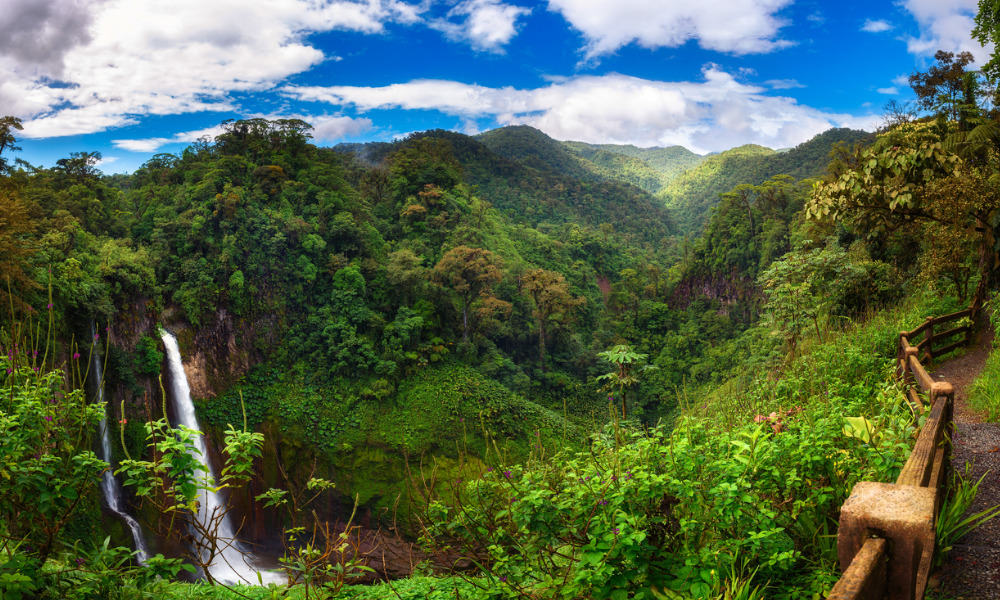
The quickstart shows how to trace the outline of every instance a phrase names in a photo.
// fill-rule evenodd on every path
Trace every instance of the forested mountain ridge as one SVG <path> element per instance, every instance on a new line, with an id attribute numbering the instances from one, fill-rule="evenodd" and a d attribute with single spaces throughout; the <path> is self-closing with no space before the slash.
<path id="1" fill-rule="evenodd" d="M 673 231 L 673 218 L 661 202 L 646 192 L 626 182 L 615 181 L 611 173 L 598 174 L 582 159 L 539 131 L 526 126 L 501 128 L 475 137 L 438 129 L 421 133 L 410 139 L 389 144 L 339 145 L 336 150 L 353 154 L 364 163 L 381 160 L 418 139 L 437 140 L 446 144 L 460 168 L 462 181 L 474 187 L 477 193 L 512 222 L 545 229 L 573 224 L 620 235 L 639 243 L 648 243 L 658 247 Z"/>
<path id="2" fill-rule="evenodd" d="M 787 151 L 781 152 L 755 145 L 742 146 L 708 157 L 698 165 L 679 176 L 663 189 L 660 195 L 674 216 L 680 233 L 698 233 L 707 221 L 709 210 L 718 203 L 720 195 L 740 184 L 760 185 L 775 175 L 790 175 L 797 180 L 824 177 L 830 158 L 830 152 L 835 144 L 851 146 L 857 143 L 870 143 L 874 138 L 874 134 L 842 128 L 829 130 Z"/>
<path id="3" fill-rule="evenodd" d="M 686 171 L 700 164 L 707 157 L 696 154 L 681 146 L 642 148 L 631 145 L 607 144 L 589 144 L 581 142 L 567 141 L 564 145 L 591 162 L 605 173 L 605 177 L 615 177 L 638 186 L 654 195 L 658 194 L 662 188 Z"/>

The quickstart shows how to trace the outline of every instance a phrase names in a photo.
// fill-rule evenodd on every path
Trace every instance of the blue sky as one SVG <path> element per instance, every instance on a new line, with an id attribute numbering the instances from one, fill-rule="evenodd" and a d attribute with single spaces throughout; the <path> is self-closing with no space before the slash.
<path id="1" fill-rule="evenodd" d="M 887 101 L 911 99 L 905 76 L 928 67 L 935 50 L 972 50 L 981 64 L 990 53 L 969 38 L 977 0 L 901 0 L 897 2 L 794 0 L 547 0 L 360 0 L 0 0 L 0 113 L 22 118 L 20 158 L 45 167 L 75 151 L 101 151 L 104 172 L 131 172 L 158 152 L 178 153 L 200 137 L 214 135 L 224 118 L 301 118 L 313 124 L 316 144 L 331 145 L 343 141 L 390 140 L 412 132 L 441 127 L 473 134 L 507 124 L 530 124 L 561 140 L 663 146 L 679 144 L 702 154 L 753 142 L 775 148 L 794 146 L 833 126 L 874 129 Z"/>

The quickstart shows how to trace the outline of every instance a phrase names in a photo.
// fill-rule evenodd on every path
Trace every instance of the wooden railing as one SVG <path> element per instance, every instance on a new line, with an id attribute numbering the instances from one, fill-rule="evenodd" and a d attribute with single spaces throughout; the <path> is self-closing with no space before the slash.
<path id="1" fill-rule="evenodd" d="M 950 445 L 953 429 L 954 388 L 949 382 L 934 382 L 921 363 L 950 352 L 971 340 L 972 330 L 971 323 L 935 333 L 943 325 L 974 315 L 974 308 L 935 318 L 930 317 L 913 331 L 900 332 L 896 374 L 906 389 L 907 398 L 916 419 L 928 412 L 920 396 L 925 395 L 930 409 L 916 443 L 895 484 L 875 482 L 859 482 L 842 508 L 838 533 L 838 553 L 843 574 L 829 595 L 829 600 L 922 599 L 930 573 L 935 543 L 935 523 L 943 496 L 944 484 L 950 463 Z M 953 340 L 958 334 L 964 334 L 961 339 Z M 922 339 L 913 344 L 922 333 Z"/>

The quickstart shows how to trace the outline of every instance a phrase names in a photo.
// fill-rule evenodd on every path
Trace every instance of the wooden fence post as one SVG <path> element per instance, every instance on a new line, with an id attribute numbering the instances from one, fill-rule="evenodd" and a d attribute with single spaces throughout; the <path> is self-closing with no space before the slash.
<path id="1" fill-rule="evenodd" d="M 904 331 L 900 331 L 897 346 L 897 370 L 896 375 L 898 380 L 905 380 L 906 364 L 906 358 L 905 349 L 908 344 L 907 337 L 908 332 Z"/>
<path id="2" fill-rule="evenodd" d="M 904 376 L 903 383 L 907 385 L 914 385 L 917 383 L 914 375 L 910 367 L 910 362 L 909 357 L 912 356 L 919 361 L 918 355 L 919 351 L 916 347 L 910 346 L 904 350 Z"/>
<path id="3" fill-rule="evenodd" d="M 933 325 L 934 321 L 933 317 L 926 317 L 926 323 L 925 337 L 926 343 L 927 361 L 929 362 L 933 361 L 934 354 L 933 353 Z"/>

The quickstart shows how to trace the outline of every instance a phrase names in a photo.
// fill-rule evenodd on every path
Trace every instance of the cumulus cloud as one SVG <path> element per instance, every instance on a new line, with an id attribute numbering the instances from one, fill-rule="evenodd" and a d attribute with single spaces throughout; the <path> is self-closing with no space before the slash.
<path id="1" fill-rule="evenodd" d="M 887 95 L 899 95 L 899 90 L 894 86 L 891 87 L 877 88 L 877 93 Z"/>
<path id="2" fill-rule="evenodd" d="M 504 47 L 518 33 L 517 24 L 518 19 L 529 14 L 531 10 L 527 8 L 506 4 L 497 0 L 465 0 L 450 10 L 445 18 L 430 21 L 430 27 L 441 31 L 451 40 L 468 42 L 473 48 L 494 52 L 502 52 Z"/>
<path id="3" fill-rule="evenodd" d="M 378 34 L 388 22 L 412 23 L 421 17 L 422 6 L 393 0 L 274 0 L 264 3 L 235 0 L 175 0 L 167 4 L 158 0 L 8 0 L 14 10 L 0 12 L 0 31 L 19 32 L 0 41 L 0 106 L 25 120 L 25 137 L 37 137 L 89 133 L 133 123 L 138 116 L 231 109 L 230 93 L 268 89 L 289 76 L 306 70 L 327 59 L 321 51 L 306 42 L 308 33 L 338 29 Z M 16 26 L 5 23 L 14 18 Z"/>
<path id="4" fill-rule="evenodd" d="M 315 141 L 324 142 L 338 141 L 348 137 L 359 135 L 373 128 L 373 122 L 367 118 L 354 118 L 343 116 L 325 117 L 312 120 L 313 128 L 312 133 Z"/>
<path id="5" fill-rule="evenodd" d="M 903 0 L 902 4 L 914 17 L 920 28 L 920 37 L 907 37 L 908 50 L 914 54 L 931 56 L 938 50 L 953 52 L 969 51 L 975 56 L 977 64 L 981 65 L 987 61 L 993 49 L 992 44 L 985 48 L 971 38 L 971 31 L 974 27 L 974 17 L 978 10 L 978 0 L 951 0 L 944 2 L 937 0 Z"/>
<path id="6" fill-rule="evenodd" d="M 57 77 L 61 74 L 64 55 L 79 44 L 90 41 L 89 28 L 92 18 L 93 2 L 70 0 L 6 0 L 0 14 L 0 31 L 5 32 L 0 38 L 0 55 L 15 64 L 27 69 Z"/>
<path id="7" fill-rule="evenodd" d="M 888 21 L 880 19 L 878 20 L 867 19 L 861 28 L 862 31 L 872 33 L 878 33 L 891 30 L 893 27 Z"/>
<path id="8" fill-rule="evenodd" d="M 787 23 L 776 16 L 777 12 L 789 4 L 792 0 L 704 0 L 696 2 L 650 2 L 646 0 L 549 0 L 549 9 L 560 13 L 587 40 L 587 57 L 594 57 L 613 52 L 626 45 L 634 42 L 648 48 L 681 46 L 690 40 L 696 40 L 703 48 L 736 54 L 766 53 L 790 45 L 788 41 L 777 38 L 779 29 Z"/>
<path id="9" fill-rule="evenodd" d="M 361 112 L 380 109 L 436 110 L 468 120 L 491 117 L 497 125 L 529 124 L 558 139 L 600 143 L 622 143 L 643 146 L 682 145 L 696 152 L 719 151 L 749 142 L 772 147 L 792 147 L 831 127 L 841 126 L 872 129 L 878 117 L 827 113 L 798 104 L 793 98 L 766 95 L 764 87 L 745 84 L 716 67 L 707 67 L 700 82 L 668 82 L 647 80 L 618 74 L 574 77 L 534 89 L 494 88 L 451 81 L 423 80 L 380 87 L 335 86 L 331 87 L 286 86 L 282 91 L 295 99 L 352 107 Z"/>

